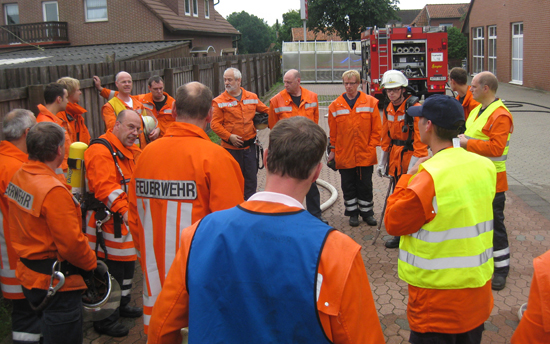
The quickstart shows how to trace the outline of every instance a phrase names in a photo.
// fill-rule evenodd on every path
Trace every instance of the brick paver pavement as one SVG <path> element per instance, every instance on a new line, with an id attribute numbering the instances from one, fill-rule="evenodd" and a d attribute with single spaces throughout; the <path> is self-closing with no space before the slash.
<path id="1" fill-rule="evenodd" d="M 518 307 L 527 300 L 533 270 L 532 259 L 550 249 L 550 236 L 548 232 L 550 225 L 550 184 L 548 177 L 550 157 L 546 153 L 549 146 L 550 136 L 546 133 L 548 113 L 518 112 L 511 109 L 514 116 L 515 130 L 512 137 L 508 164 L 510 189 L 507 193 L 505 214 L 511 250 L 511 268 L 506 288 L 494 293 L 494 308 L 486 324 L 482 344 L 507 343 L 518 323 L 517 314 Z M 343 216 L 343 201 L 338 173 L 324 167 L 320 178 L 332 184 L 338 191 L 338 197 L 334 205 L 323 213 L 331 225 L 349 235 L 363 246 L 362 253 L 370 281 L 373 295 L 387 343 L 408 343 L 409 329 L 406 317 L 407 285 L 397 277 L 397 249 L 391 250 L 384 248 L 383 243 L 390 238 L 382 226 L 382 233 L 375 246 L 371 244 L 376 228 L 363 223 L 358 227 L 353 228 L 348 225 L 348 218 Z M 123 319 L 124 323 L 132 328 L 128 337 L 112 338 L 96 334 L 90 322 L 84 325 L 85 343 L 146 343 L 146 338 L 142 329 L 142 319 Z M 498 95 L 504 99 L 528 102 L 549 106 L 549 93 L 523 88 L 501 83 Z M 374 175 L 375 215 L 379 220 L 389 181 Z M 342 85 L 303 85 L 320 95 L 335 96 L 343 92 Z M 142 306 L 142 275 L 137 267 L 132 294 L 133 305 Z M 329 133 L 326 117 L 329 102 L 321 103 L 321 115 L 320 125 Z M 265 169 L 259 172 L 259 190 L 263 189 L 265 181 Z M 266 147 L 269 130 L 264 130 L 258 135 Z M 323 202 L 329 198 L 331 193 L 320 187 Z M 542 110 L 528 105 L 519 110 Z M 324 97 L 320 100 L 336 98 Z"/>

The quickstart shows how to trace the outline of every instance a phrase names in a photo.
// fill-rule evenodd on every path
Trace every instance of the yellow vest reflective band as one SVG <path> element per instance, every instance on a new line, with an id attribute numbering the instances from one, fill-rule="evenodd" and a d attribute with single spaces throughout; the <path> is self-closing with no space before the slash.
<path id="1" fill-rule="evenodd" d="M 493 217 L 492 204 L 496 188 L 496 173 L 494 165 L 486 158 L 459 148 L 450 148 L 441 151 L 420 166 L 419 173 L 424 169 L 432 176 L 436 195 L 433 204 L 436 215 L 432 221 L 423 225 L 419 232 L 401 237 L 398 265 L 399 277 L 406 282 L 417 287 L 432 289 L 458 289 L 482 287 L 490 280 L 493 272 Z"/>
<path id="2" fill-rule="evenodd" d="M 489 137 L 483 133 L 482 129 L 487 122 L 488 118 L 492 115 L 494 111 L 501 107 L 509 111 L 500 99 L 490 104 L 484 111 L 478 119 L 477 117 L 482 105 L 478 105 L 470 114 L 466 122 L 466 127 L 465 136 L 470 139 L 470 138 L 488 141 Z M 506 163 L 511 133 L 508 133 L 507 143 L 502 155 L 499 157 L 486 157 L 493 162 L 498 172 L 502 172 L 506 171 Z"/>

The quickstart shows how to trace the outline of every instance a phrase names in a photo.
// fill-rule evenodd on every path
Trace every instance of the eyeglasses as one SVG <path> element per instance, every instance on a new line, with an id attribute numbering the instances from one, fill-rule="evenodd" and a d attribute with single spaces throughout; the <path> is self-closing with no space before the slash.
<path id="1" fill-rule="evenodd" d="M 136 131 L 138 135 L 142 133 L 141 127 L 135 127 L 134 125 L 130 124 L 129 125 L 125 125 L 126 128 L 131 132 L 132 132 Z"/>
<path id="2" fill-rule="evenodd" d="M 399 93 L 400 89 L 401 88 L 393 88 L 391 89 L 386 89 L 386 92 L 389 93 Z"/>

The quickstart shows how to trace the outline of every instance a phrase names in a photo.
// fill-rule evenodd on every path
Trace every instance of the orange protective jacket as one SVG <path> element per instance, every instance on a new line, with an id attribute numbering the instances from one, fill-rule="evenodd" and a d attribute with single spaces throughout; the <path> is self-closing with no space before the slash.
<path id="1" fill-rule="evenodd" d="M 143 105 L 147 112 L 154 115 L 158 121 L 158 126 L 161 131 L 159 138 L 164 135 L 169 125 L 175 121 L 174 117 L 172 115 L 172 107 L 175 100 L 167 92 L 163 92 L 164 96 L 167 97 L 167 101 L 160 111 L 157 111 L 151 93 L 141 94 L 136 96 Z M 103 88 L 100 93 L 101 96 L 106 99 L 109 100 L 118 95 L 118 91 L 114 91 L 106 88 Z"/>
<path id="2" fill-rule="evenodd" d="M 444 333 L 461 333 L 469 331 L 481 325 L 489 318 L 493 305 L 493 298 L 490 280 L 483 287 L 477 288 L 455 289 L 430 289 L 417 287 L 409 285 L 409 296 L 407 310 L 407 317 L 411 330 L 423 333 L 431 332 Z M 386 213 L 384 220 L 388 234 L 399 236 L 416 233 L 425 223 L 432 221 L 436 214 L 433 205 L 433 200 L 436 195 L 433 179 L 427 171 L 423 170 L 415 176 L 410 186 L 409 181 L 412 175 L 403 174 L 396 185 L 394 193 L 388 198 Z"/>
<path id="3" fill-rule="evenodd" d="M 123 145 L 113 133 L 110 131 L 99 137 L 108 140 L 114 151 L 122 154 L 123 158 L 117 156 L 117 160 L 124 176 L 120 174 L 108 149 L 103 144 L 93 144 L 86 150 L 84 155 L 88 190 L 113 213 L 118 212 L 122 217 L 128 210 L 127 187 L 132 176 L 135 166 L 133 151 Z M 108 259 L 116 261 L 133 261 L 137 259 L 132 236 L 123 222 L 121 226 L 122 238 L 114 238 L 114 220 L 112 218 L 102 226 L 105 243 L 107 247 Z M 87 229 L 86 233 L 92 249 L 96 249 L 96 233 L 94 212 L 89 211 L 87 215 Z M 99 246 L 98 251 L 98 257 L 105 257 L 103 250 Z"/>
<path id="4" fill-rule="evenodd" d="M 83 114 L 87 112 L 85 109 L 78 104 L 69 102 L 67 106 L 65 111 L 58 112 L 56 115 L 63 122 L 62 126 L 68 133 L 71 138 L 71 142 L 82 142 L 86 144 L 89 144 L 91 137 L 87 128 Z"/>
<path id="5" fill-rule="evenodd" d="M 256 136 L 256 130 L 254 126 L 253 119 L 256 112 L 265 113 L 269 113 L 269 108 L 259 100 L 256 94 L 248 91 L 241 87 L 242 94 L 240 102 L 226 91 L 217 97 L 213 99 L 212 103 L 213 109 L 213 117 L 211 123 L 211 128 L 222 140 L 222 147 L 229 149 L 247 149 L 245 148 L 238 148 L 229 143 L 229 138 L 231 134 L 235 134 L 241 137 L 243 141 L 250 140 Z"/>
<path id="6" fill-rule="evenodd" d="M 49 111 L 44 105 L 40 104 L 37 107 L 40 112 L 37 116 L 37 123 L 46 121 L 47 122 L 52 122 L 57 124 L 63 127 L 63 123 L 62 120 Z M 62 163 L 60 167 L 63 172 L 67 172 L 68 168 L 67 159 L 68 159 L 70 146 L 72 142 L 69 132 L 65 128 L 65 141 L 64 145 L 65 151 L 65 155 Z M 61 174 L 61 171 L 55 171 L 59 174 Z"/>
<path id="7" fill-rule="evenodd" d="M 54 171 L 43 163 L 36 161 L 28 161 L 14 175 L 6 193 L 10 203 L 9 214 L 10 234 L 15 253 L 20 257 L 32 260 L 55 259 L 62 261 L 67 261 L 73 265 L 86 271 L 90 271 L 96 268 L 96 256 L 89 246 L 88 241 L 82 232 L 80 204 L 76 201 L 64 183 L 60 181 Z M 51 275 L 34 272 L 18 260 L 16 271 L 17 278 L 26 289 L 38 289 L 47 290 L 49 286 Z M 87 288 L 81 276 L 77 274 L 66 277 L 64 286 L 59 291 L 79 290 Z"/>
<path id="8" fill-rule="evenodd" d="M 114 108 L 110 102 L 113 101 L 114 96 L 110 101 L 104 104 L 102 108 L 102 114 L 105 124 L 106 132 L 113 129 L 119 112 L 116 112 Z M 115 98 L 127 109 L 136 111 L 140 115 L 146 115 L 146 111 L 143 105 L 139 100 L 137 96 L 131 96 L 133 103 L 131 108 L 124 102 L 118 98 Z M 145 136 L 142 132 L 139 136 L 139 142 L 140 143 L 136 142 L 136 147 L 143 150 L 147 144 L 147 141 L 145 140 Z M 142 130 L 143 128 L 143 120 L 142 122 Z M 135 156 L 137 160 L 138 154 Z"/>
<path id="9" fill-rule="evenodd" d="M 336 168 L 341 169 L 348 169 L 360 166 L 365 167 L 377 164 L 376 148 L 380 143 L 380 135 L 381 125 L 380 116 L 378 108 L 378 99 L 360 92 L 360 94 L 353 109 L 350 108 L 343 94 L 334 101 L 329 107 L 329 111 L 328 122 L 330 130 L 330 142 L 331 146 L 335 147 L 335 156 Z"/>
<path id="10" fill-rule="evenodd" d="M 418 130 L 418 117 L 414 117 L 413 151 L 409 151 L 403 152 L 404 147 L 392 144 L 391 140 L 400 140 L 404 141 L 408 139 L 409 133 L 404 133 L 402 129 L 405 124 L 405 110 L 407 98 L 396 110 L 391 102 L 386 109 L 386 114 L 382 115 L 381 147 L 384 152 L 390 151 L 388 174 L 395 177 L 407 172 L 411 157 L 414 156 L 419 158 L 428 156 L 427 145 L 421 142 L 420 136 Z M 418 102 L 415 106 L 421 105 Z"/>
<path id="11" fill-rule="evenodd" d="M 244 181 L 239 165 L 226 150 L 211 142 L 203 129 L 191 124 L 175 122 L 168 128 L 165 137 L 150 144 L 143 152 L 130 184 L 129 193 L 130 211 L 129 215 L 130 229 L 137 249 L 144 277 L 144 319 L 146 334 L 148 328 L 150 315 L 155 301 L 164 283 L 166 276 L 178 249 L 181 230 L 189 226 L 212 212 L 232 207 L 243 202 Z M 167 151 L 172 156 L 177 158 L 167 158 Z"/>
<path id="12" fill-rule="evenodd" d="M 16 171 L 28 160 L 28 156 L 10 142 L 3 140 L 0 144 L 0 237 L 4 238 L 0 242 L 0 253 L 1 257 L 0 264 L 0 282 L 3 295 L 5 299 L 24 299 L 21 284 L 16 277 L 16 267 L 19 259 L 12 247 L 9 226 L 9 207 L 8 198 L 4 195 L 8 185 Z"/>
<path id="13" fill-rule="evenodd" d="M 486 157 L 500 157 L 503 153 L 508 143 L 508 135 L 513 133 L 513 119 L 511 114 L 500 106 L 488 119 L 482 130 L 485 135 L 489 137 L 488 141 L 472 139 L 468 140 L 467 146 L 467 150 Z M 497 180 L 496 193 L 508 191 L 507 175 L 506 171 L 497 172 Z"/>
<path id="14" fill-rule="evenodd" d="M 534 268 L 534 272 L 529 295 L 527 307 L 519 324 L 511 339 L 511 344 L 545 344 L 550 343 L 550 250 L 533 260 Z"/>
<path id="15" fill-rule="evenodd" d="M 471 111 L 480 104 L 480 103 L 475 100 L 474 101 L 473 95 L 471 91 L 471 86 L 468 86 L 468 89 L 465 96 L 463 101 L 462 104 L 464 111 L 465 121 L 468 117 Z M 460 95 L 455 98 L 460 101 Z"/>
<path id="16" fill-rule="evenodd" d="M 268 125 L 271 130 L 279 120 L 296 116 L 302 116 L 311 119 L 317 124 L 319 119 L 318 100 L 317 94 L 301 87 L 301 103 L 299 107 L 293 102 L 291 96 L 285 89 L 273 97 L 270 101 Z"/>
<path id="17" fill-rule="evenodd" d="M 331 231 L 327 238 L 321 254 L 318 271 L 323 277 L 317 305 L 319 320 L 328 339 L 334 343 L 351 343 L 374 344 L 384 343 L 384 338 L 380 325 L 364 264 L 361 255 L 361 247 L 345 234 L 337 231 Z M 189 300 L 186 284 L 187 261 L 191 243 L 198 223 L 194 225 L 183 230 L 180 241 L 180 249 L 177 254 L 163 289 L 156 302 L 151 319 L 148 338 L 149 343 L 181 343 L 180 328 L 188 326 Z M 249 201 L 240 205 L 251 211 L 276 214 L 297 211 L 301 209 L 279 203 L 262 201 Z"/>

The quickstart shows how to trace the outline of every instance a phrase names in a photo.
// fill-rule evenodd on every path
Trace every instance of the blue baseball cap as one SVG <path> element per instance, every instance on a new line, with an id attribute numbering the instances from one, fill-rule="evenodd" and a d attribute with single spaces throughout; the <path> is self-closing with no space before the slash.
<path id="1" fill-rule="evenodd" d="M 436 94 L 427 98 L 421 106 L 411 106 L 407 111 L 408 114 L 413 117 L 423 117 L 433 122 L 436 126 L 450 130 L 457 129 L 465 121 L 463 106 L 454 98 L 446 95 Z"/>

